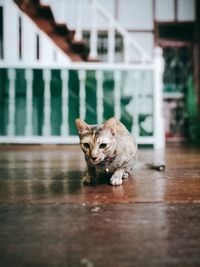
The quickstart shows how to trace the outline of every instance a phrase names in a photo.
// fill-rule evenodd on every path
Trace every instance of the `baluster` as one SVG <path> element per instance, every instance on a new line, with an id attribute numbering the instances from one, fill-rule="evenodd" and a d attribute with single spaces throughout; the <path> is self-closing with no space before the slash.
<path id="1" fill-rule="evenodd" d="M 68 106 L 69 108 L 68 101 L 68 91 L 69 93 L 68 84 L 69 74 L 68 70 L 61 70 L 62 88 L 62 117 L 61 134 L 62 136 L 66 136 L 69 134 L 69 130 L 68 113 Z"/>
<path id="2" fill-rule="evenodd" d="M 80 99 L 80 117 L 83 121 L 85 119 L 86 111 L 86 96 L 85 87 L 86 71 L 84 70 L 79 70 L 78 73 L 80 85 L 80 91 L 79 95 Z"/>
<path id="3" fill-rule="evenodd" d="M 77 2 L 77 6 L 75 7 L 77 7 L 76 22 L 76 31 L 74 39 L 78 41 L 82 40 L 82 0 L 78 0 Z"/>
<path id="4" fill-rule="evenodd" d="M 15 86 L 16 70 L 12 69 L 10 69 L 8 70 L 9 88 L 9 92 L 8 115 L 8 121 L 7 132 L 9 136 L 14 136 L 15 134 Z"/>
<path id="5" fill-rule="evenodd" d="M 114 114 L 116 118 L 120 120 L 121 116 L 121 72 L 118 70 L 114 72 Z"/>
<path id="6" fill-rule="evenodd" d="M 97 33 L 97 15 L 96 0 L 92 0 L 92 15 L 91 13 L 92 19 L 91 17 L 92 22 L 92 26 L 90 36 L 90 58 L 92 59 L 96 59 L 97 57 L 97 36 L 98 38 Z"/>
<path id="7" fill-rule="evenodd" d="M 139 72 L 135 71 L 134 71 L 133 75 L 134 79 L 133 92 L 132 111 L 133 122 L 132 127 L 132 133 L 137 137 L 139 137 L 139 109 L 140 101 L 139 96 L 140 86 L 140 82 L 141 76 Z"/>
<path id="8" fill-rule="evenodd" d="M 154 63 L 154 89 L 153 93 L 154 97 L 154 109 L 153 113 L 154 119 L 154 132 L 155 140 L 154 147 L 157 149 L 164 149 L 165 147 L 164 123 L 163 112 L 163 106 L 162 108 L 163 98 L 162 94 L 163 86 L 163 80 L 164 64 L 164 60 L 162 54 L 162 49 L 158 47 L 156 47 L 154 51 L 155 56 Z"/>
<path id="9" fill-rule="evenodd" d="M 44 121 L 43 128 L 42 132 L 43 136 L 49 136 L 51 131 L 50 120 L 50 97 L 51 99 L 50 93 L 50 89 L 51 71 L 49 69 L 45 69 L 43 70 L 44 88 Z"/>
<path id="10" fill-rule="evenodd" d="M 102 70 L 97 70 L 96 73 L 97 89 L 97 122 L 98 124 L 102 124 L 103 120 L 103 74 Z"/>
<path id="11" fill-rule="evenodd" d="M 114 62 L 115 54 L 115 31 L 113 23 L 113 21 L 111 21 L 109 25 L 108 38 L 108 61 L 109 63 L 113 63 Z"/>
<path id="12" fill-rule="evenodd" d="M 29 136 L 33 134 L 32 120 L 33 108 L 33 98 L 32 94 L 33 94 L 32 90 L 33 90 L 32 86 L 33 76 L 33 70 L 29 69 L 27 69 L 25 70 L 26 88 L 26 118 L 25 135 L 28 136 Z"/>
<path id="13" fill-rule="evenodd" d="M 130 52 L 130 41 L 128 36 L 125 36 L 124 39 L 124 63 L 129 63 L 131 61 Z"/>

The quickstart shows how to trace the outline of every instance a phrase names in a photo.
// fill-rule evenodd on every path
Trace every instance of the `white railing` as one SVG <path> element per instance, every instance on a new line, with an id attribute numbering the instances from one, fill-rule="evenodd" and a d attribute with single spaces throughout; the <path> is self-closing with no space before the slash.
<path id="1" fill-rule="evenodd" d="M 3 59 L 0 59 L 0 64 L 2 61 L 11 64 L 24 64 L 28 65 L 37 64 L 44 64 L 65 63 L 67 64 L 71 61 L 69 57 L 52 41 L 50 37 L 41 30 L 37 26 L 26 14 L 22 12 L 12 0 L 2 0 L 0 4 L 3 8 Z"/>
<path id="2" fill-rule="evenodd" d="M 53 42 L 51 38 L 38 27 L 26 14 L 22 12 L 12 0 L 2 0 L 0 4 L 3 8 L 3 30 L 4 34 L 3 39 L 3 50 L 4 55 L 2 60 L 3 60 L 9 63 L 21 64 L 43 64 L 70 63 L 71 59 Z M 91 10 L 90 41 L 90 50 L 89 59 L 94 60 L 98 59 L 98 33 L 99 29 L 98 24 L 98 18 L 102 17 L 106 20 L 108 35 L 108 48 L 107 46 L 108 53 L 107 60 L 109 63 L 113 63 L 117 61 L 115 52 L 116 42 L 116 32 L 123 38 L 123 63 L 132 63 L 134 60 L 133 54 L 138 54 L 139 56 L 136 61 L 143 62 L 151 62 L 152 59 L 141 46 L 134 39 L 128 32 L 105 8 L 101 6 L 97 0 L 88 0 L 86 1 L 78 0 L 75 2 L 76 16 L 76 27 L 75 40 L 79 41 L 83 38 L 82 20 L 83 12 L 82 7 L 87 1 L 89 4 L 88 6 Z"/>
<path id="3" fill-rule="evenodd" d="M 157 148 L 164 148 L 164 136 L 162 110 L 162 79 L 163 65 L 161 49 L 157 48 L 155 51 L 155 61 L 150 64 L 132 64 L 78 63 L 74 63 L 67 67 L 65 65 L 49 66 L 45 65 L 41 66 L 37 65 L 30 66 L 22 65 L 20 67 L 13 64 L 4 64 L 0 67 L 7 71 L 8 99 L 7 124 L 5 134 L 0 137 L 0 143 L 78 143 L 78 135 L 70 133 L 70 127 L 69 117 L 72 115 L 69 107 L 71 98 L 70 93 L 73 94 L 74 84 L 70 86 L 69 82 L 72 69 L 76 72 L 79 91 L 77 95 L 78 100 L 76 110 L 78 111 L 77 116 L 84 120 L 86 119 L 86 110 L 90 110 L 96 116 L 96 123 L 101 124 L 106 118 L 105 111 L 105 103 L 109 104 L 113 111 L 113 115 L 119 119 L 123 118 L 126 119 L 127 114 L 132 118 L 131 131 L 136 137 L 138 143 L 143 144 L 152 144 Z M 38 114 L 38 118 L 43 115 L 42 135 L 34 134 L 33 115 L 33 91 L 34 69 L 40 69 L 42 73 L 43 79 L 43 110 L 42 114 Z M 52 136 L 52 129 L 51 120 L 52 110 L 51 101 L 52 99 L 51 92 L 52 70 L 60 70 L 61 92 L 61 114 L 60 133 L 56 136 Z M 16 73 L 20 68 L 25 70 L 24 76 L 26 87 L 25 93 L 26 117 L 23 135 L 17 137 L 15 115 L 17 111 L 16 98 L 18 88 L 16 85 Z M 152 119 L 152 135 L 148 136 L 141 136 L 139 122 L 139 118 L 143 109 L 142 105 L 146 105 L 150 98 L 151 106 L 150 110 Z M 86 90 L 89 72 L 94 72 L 94 79 L 97 81 L 93 83 L 96 96 L 96 101 L 97 105 L 95 107 L 88 106 L 86 94 L 88 94 L 88 89 Z M 105 76 L 107 72 L 112 76 L 113 86 L 110 96 L 110 102 L 106 102 L 105 90 L 104 86 Z M 150 73 L 149 89 L 144 88 L 145 73 Z M 129 105 L 123 108 L 121 102 L 125 95 L 129 96 Z M 125 87 L 128 88 L 128 93 L 125 94 Z M 4 110 L 0 110 L 1 115 Z"/>
<path id="4" fill-rule="evenodd" d="M 66 2 L 68 1 L 62 1 L 43 0 L 42 3 L 46 3 L 50 5 L 54 14 L 56 19 L 63 18 L 59 20 L 68 24 L 69 21 L 66 20 L 64 15 L 64 9 L 69 10 L 74 16 L 75 23 L 70 27 L 74 27 L 75 31 L 75 40 L 79 41 L 83 39 L 83 33 L 86 27 L 83 28 L 85 17 L 86 10 L 89 17 L 86 22 L 90 37 L 89 46 L 90 50 L 89 59 L 94 60 L 101 58 L 101 55 L 98 54 L 98 32 L 102 29 L 101 23 L 103 19 L 104 23 L 103 30 L 108 33 L 107 52 L 108 50 L 106 59 L 108 63 L 113 63 L 118 61 L 117 56 L 115 51 L 116 45 L 116 33 L 121 36 L 123 41 L 122 54 L 123 54 L 121 62 L 125 63 L 140 62 L 151 62 L 152 60 L 151 56 L 145 50 L 140 43 L 136 42 L 132 35 L 116 20 L 112 14 L 101 5 L 101 1 L 95 0 L 77 0 Z"/>
<path id="5" fill-rule="evenodd" d="M 115 62 L 115 32 L 119 33 L 122 37 L 123 39 L 124 49 L 124 53 L 123 62 L 126 63 L 131 63 L 132 59 L 131 54 L 133 50 L 140 54 L 140 62 L 147 62 L 152 60 L 151 58 L 146 52 L 134 39 L 128 32 L 103 6 L 101 6 L 97 0 L 87 0 L 91 3 L 92 15 L 91 25 L 90 44 L 90 57 L 93 58 L 97 58 L 97 34 L 98 30 L 97 17 L 98 14 L 102 15 L 106 20 L 108 25 L 108 62 L 111 63 Z M 77 24 L 78 28 L 76 30 L 80 32 L 81 32 L 81 23 Z M 81 1 L 76 2 L 80 5 L 81 5 Z"/>

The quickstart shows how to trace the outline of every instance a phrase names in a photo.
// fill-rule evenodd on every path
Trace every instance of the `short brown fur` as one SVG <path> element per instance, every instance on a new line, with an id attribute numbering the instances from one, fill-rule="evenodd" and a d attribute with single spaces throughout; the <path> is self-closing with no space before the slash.
<path id="1" fill-rule="evenodd" d="M 136 160 L 137 150 L 137 145 L 133 137 L 126 128 L 120 121 L 115 118 L 111 118 L 103 124 L 99 126 L 97 125 L 89 125 L 85 122 L 79 119 L 76 120 L 76 125 L 79 132 L 80 142 L 81 147 L 84 153 L 87 164 L 87 171 L 86 175 L 83 179 L 83 182 L 90 183 L 96 179 L 102 174 L 111 174 L 110 183 L 113 185 L 118 185 L 122 184 L 122 179 L 127 178 L 132 170 Z"/>

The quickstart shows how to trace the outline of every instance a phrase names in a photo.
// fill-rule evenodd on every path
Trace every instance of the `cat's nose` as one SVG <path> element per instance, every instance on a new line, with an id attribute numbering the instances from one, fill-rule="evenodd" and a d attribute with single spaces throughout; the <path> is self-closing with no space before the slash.
<path id="1" fill-rule="evenodd" d="M 97 160 L 97 157 L 91 157 L 92 160 L 95 161 Z"/>

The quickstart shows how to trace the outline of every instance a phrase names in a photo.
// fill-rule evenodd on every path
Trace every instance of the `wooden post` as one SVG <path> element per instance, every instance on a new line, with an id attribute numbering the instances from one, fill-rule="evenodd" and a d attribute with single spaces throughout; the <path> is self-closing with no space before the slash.
<path id="1" fill-rule="evenodd" d="M 109 63 L 113 63 L 115 58 L 115 31 L 113 21 L 111 20 L 109 25 L 108 38 L 108 61 Z"/>
<path id="2" fill-rule="evenodd" d="M 4 8 L 3 15 L 3 31 L 4 35 L 3 39 L 4 57 L 5 62 L 13 64 L 17 64 L 19 61 L 19 13 L 18 11 L 11 0 L 5 0 L 3 8 Z M 15 70 L 11 70 L 11 72 L 13 71 Z"/>
<path id="3" fill-rule="evenodd" d="M 51 74 L 51 70 L 47 69 L 45 69 L 43 70 L 44 88 L 44 121 L 43 128 L 42 132 L 43 136 L 50 136 L 51 132 L 50 117 L 50 109 L 51 111 L 50 102 L 51 98 L 50 91 L 50 86 Z"/>
<path id="4" fill-rule="evenodd" d="M 82 39 L 82 0 L 77 0 L 76 5 L 77 3 L 76 8 L 77 6 L 76 12 L 77 10 L 76 17 L 76 30 L 74 39 L 77 41 L 83 40 Z"/>
<path id="5" fill-rule="evenodd" d="M 67 136 L 69 134 L 69 130 L 68 111 L 69 106 L 68 103 L 68 95 L 69 91 L 68 87 L 69 71 L 65 69 L 63 70 L 61 70 L 62 88 L 62 119 L 61 132 L 61 136 Z"/>
<path id="6" fill-rule="evenodd" d="M 84 70 L 80 70 L 78 71 L 80 86 L 80 91 L 79 95 L 80 99 L 80 117 L 83 121 L 85 119 L 86 111 L 86 98 L 85 100 L 86 96 L 85 87 L 86 71 Z"/>
<path id="7" fill-rule="evenodd" d="M 124 40 L 123 38 L 124 42 L 124 63 L 129 63 L 130 61 L 130 44 L 129 37 L 128 36 L 124 36 Z"/>
<path id="8" fill-rule="evenodd" d="M 8 136 L 14 136 L 15 134 L 15 85 L 16 71 L 13 69 L 8 69 L 9 88 L 8 113 L 8 123 L 7 130 Z"/>
<path id="9" fill-rule="evenodd" d="M 102 124 L 103 120 L 103 71 L 101 70 L 97 70 L 96 73 L 97 89 L 96 88 L 97 92 L 97 122 L 98 124 Z"/>
<path id="10" fill-rule="evenodd" d="M 114 70 L 114 114 L 116 118 L 120 120 L 121 116 L 121 74 L 120 70 L 116 70 L 115 72 Z"/>
<path id="11" fill-rule="evenodd" d="M 92 24 L 90 36 L 90 56 L 89 54 L 90 59 L 96 59 L 97 57 L 97 36 L 98 38 L 97 33 L 97 15 L 96 0 L 92 0 L 92 12 L 91 16 Z"/>
<path id="12" fill-rule="evenodd" d="M 164 60 L 162 56 L 162 49 L 158 47 L 156 47 L 154 51 L 155 55 L 154 56 L 154 92 L 153 97 L 154 95 L 154 110 L 153 114 L 154 120 L 154 134 L 155 140 L 154 147 L 157 149 L 164 149 L 165 147 L 165 140 L 164 127 L 163 106 L 163 99 L 162 95 L 163 87 L 163 80 L 164 64 Z"/>
<path id="13" fill-rule="evenodd" d="M 134 82 L 132 92 L 133 92 L 132 107 L 132 116 L 133 120 L 132 129 L 132 134 L 137 137 L 136 138 L 140 136 L 139 118 L 140 106 L 140 101 L 139 94 L 140 88 L 141 76 L 138 70 L 133 72 Z"/>
<path id="14" fill-rule="evenodd" d="M 32 88 L 33 74 L 33 70 L 29 69 L 27 69 L 25 70 L 26 88 L 26 118 L 25 135 L 27 136 L 31 136 L 33 133 L 32 117 L 33 111 L 33 100 L 32 93 L 33 95 Z"/>

